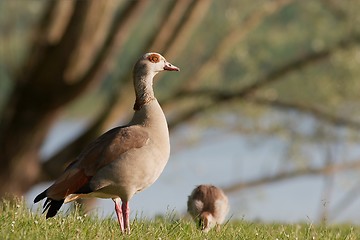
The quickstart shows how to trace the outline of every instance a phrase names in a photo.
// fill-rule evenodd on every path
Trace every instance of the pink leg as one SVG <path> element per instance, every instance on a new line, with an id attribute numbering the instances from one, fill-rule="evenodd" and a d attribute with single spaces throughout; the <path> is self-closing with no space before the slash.
<path id="1" fill-rule="evenodd" d="M 117 198 L 113 199 L 113 200 L 115 204 L 115 209 L 117 217 L 120 227 L 122 233 L 124 233 L 124 228 L 123 213 L 120 205 L 121 201 L 121 199 L 120 198 Z"/>
<path id="2" fill-rule="evenodd" d="M 124 224 L 124 228 L 127 233 L 130 234 L 130 223 L 129 218 L 130 210 L 129 205 L 127 201 L 126 201 L 122 203 L 122 209 Z"/>

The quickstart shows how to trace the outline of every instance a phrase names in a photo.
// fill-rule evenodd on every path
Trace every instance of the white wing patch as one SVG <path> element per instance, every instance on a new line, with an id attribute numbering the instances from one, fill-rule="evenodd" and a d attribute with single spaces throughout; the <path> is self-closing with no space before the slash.
<path id="1" fill-rule="evenodd" d="M 215 211 L 214 215 L 216 216 L 217 223 L 222 224 L 229 210 L 227 201 L 223 199 L 219 199 L 214 202 L 215 207 Z"/>
<path id="2" fill-rule="evenodd" d="M 195 208 L 199 211 L 203 211 L 202 210 L 204 206 L 203 202 L 200 200 L 195 200 L 194 203 Z"/>

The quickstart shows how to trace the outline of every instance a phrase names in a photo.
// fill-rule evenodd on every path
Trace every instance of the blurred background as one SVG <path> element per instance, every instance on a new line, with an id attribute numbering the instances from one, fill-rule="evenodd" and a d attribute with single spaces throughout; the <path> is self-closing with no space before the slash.
<path id="1" fill-rule="evenodd" d="M 222 187 L 232 203 L 229 218 L 256 221 L 335 223 L 343 222 L 360 223 L 360 93 L 360 14 L 360 1 L 319 0 L 315 1 L 265 0 L 192 1 L 148 0 L 135 1 L 115 0 L 98 1 L 32 0 L 5 0 L 0 2 L 0 197 L 12 195 L 25 196 L 30 208 L 36 209 L 32 202 L 34 196 L 50 184 L 90 141 L 114 126 L 127 123 L 133 112 L 132 66 L 143 53 L 153 51 L 160 53 L 182 70 L 176 74 L 163 73 L 158 75 L 155 84 L 155 93 L 166 114 L 170 130 L 172 151 L 169 162 L 160 178 L 154 185 L 134 197 L 130 204 L 134 215 L 149 218 L 171 212 L 185 213 L 187 197 L 196 185 L 206 183 Z M 88 207 L 103 215 L 113 214 L 113 205 L 110 199 Z"/>

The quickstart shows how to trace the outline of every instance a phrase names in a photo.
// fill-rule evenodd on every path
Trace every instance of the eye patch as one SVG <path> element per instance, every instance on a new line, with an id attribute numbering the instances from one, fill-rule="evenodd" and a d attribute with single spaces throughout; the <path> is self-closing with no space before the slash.
<path id="1" fill-rule="evenodd" d="M 157 63 L 160 61 L 160 57 L 156 54 L 150 54 L 152 55 L 148 56 L 148 59 L 150 62 Z"/>

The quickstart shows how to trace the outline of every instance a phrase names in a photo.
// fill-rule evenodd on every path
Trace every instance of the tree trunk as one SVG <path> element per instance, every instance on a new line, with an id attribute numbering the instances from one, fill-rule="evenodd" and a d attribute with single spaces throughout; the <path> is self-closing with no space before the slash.
<path id="1" fill-rule="evenodd" d="M 88 61 L 80 61 L 79 57 L 84 52 L 93 56 L 97 55 L 104 39 L 97 38 L 99 31 L 107 30 L 110 21 L 103 18 L 112 18 L 113 8 L 107 7 L 111 1 L 63 1 L 59 0 L 50 2 L 34 36 L 32 50 L 25 62 L 22 73 L 17 77 L 14 87 L 8 102 L 5 107 L 0 130 L 0 161 L 1 165 L 0 172 L 0 197 L 9 192 L 18 195 L 22 195 L 28 191 L 36 181 L 40 170 L 39 153 L 44 140 L 49 130 L 62 107 L 81 94 L 95 78 L 84 79 L 84 75 L 92 63 Z M 98 27 L 94 29 L 94 25 Z"/>

